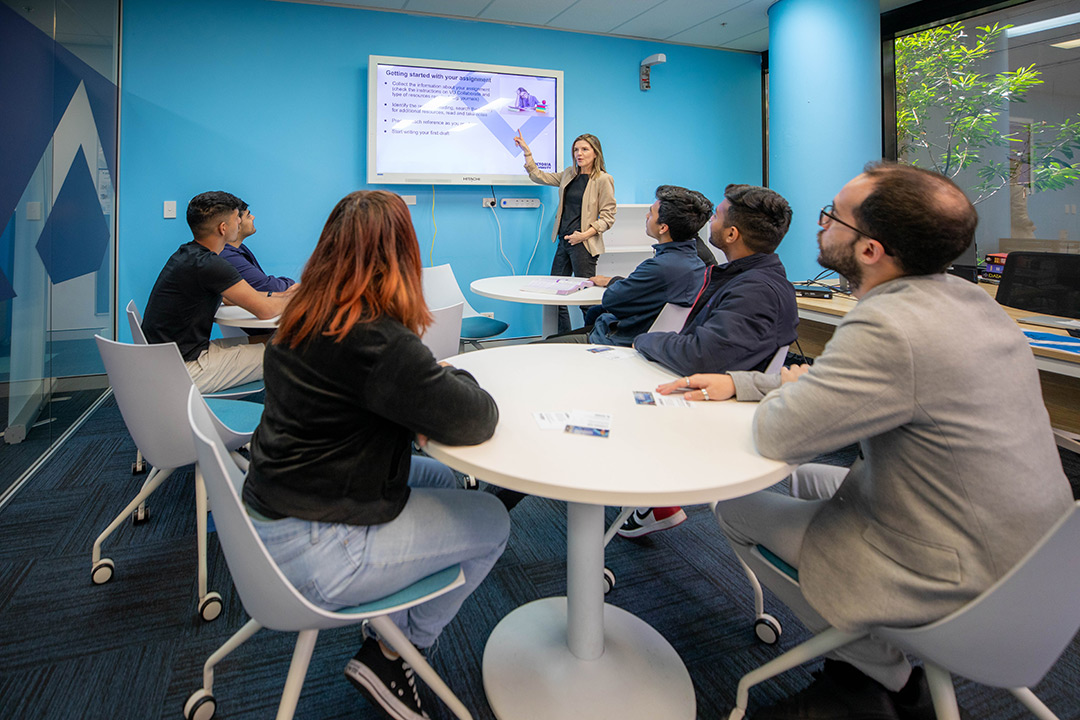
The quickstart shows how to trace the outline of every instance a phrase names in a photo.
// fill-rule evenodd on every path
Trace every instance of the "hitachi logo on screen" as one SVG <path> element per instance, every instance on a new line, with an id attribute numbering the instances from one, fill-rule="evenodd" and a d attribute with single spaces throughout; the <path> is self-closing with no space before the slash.
<path id="1" fill-rule="evenodd" d="M 463 176 L 462 181 L 478 182 L 482 179 L 480 177 L 472 176 Z"/>

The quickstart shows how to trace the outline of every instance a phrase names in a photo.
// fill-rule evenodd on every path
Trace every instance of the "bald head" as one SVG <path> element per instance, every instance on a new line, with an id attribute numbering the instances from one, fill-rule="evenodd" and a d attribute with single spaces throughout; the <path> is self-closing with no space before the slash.
<path id="1" fill-rule="evenodd" d="M 865 199 L 852 211 L 858 225 L 868 236 L 881 242 L 896 259 L 904 273 L 910 275 L 924 275 L 943 272 L 973 241 L 978 218 L 974 208 L 962 190 L 945 176 L 912 166 L 890 163 L 874 163 L 867 166 L 859 179 L 869 181 L 870 187 Z"/>

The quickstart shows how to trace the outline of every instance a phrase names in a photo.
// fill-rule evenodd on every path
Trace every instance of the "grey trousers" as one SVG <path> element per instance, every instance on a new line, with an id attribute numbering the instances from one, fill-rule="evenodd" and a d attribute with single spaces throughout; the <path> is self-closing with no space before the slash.
<path id="1" fill-rule="evenodd" d="M 807 528 L 819 509 L 836 490 L 848 472 L 847 468 L 815 464 L 804 464 L 791 475 L 791 497 L 767 490 L 718 503 L 716 509 L 717 519 L 736 553 L 747 563 L 753 545 L 763 545 L 797 570 L 802 541 Z M 897 691 L 905 685 L 911 673 L 911 666 L 903 652 L 882 640 L 870 636 L 834 651 L 827 656 L 849 663 L 890 690 Z M 817 634 L 830 626 L 810 605 L 801 594 L 795 596 L 785 593 L 785 602 L 811 632 Z M 779 585 L 771 583 L 778 577 L 765 575 L 758 578 L 761 583 L 776 591 Z"/>

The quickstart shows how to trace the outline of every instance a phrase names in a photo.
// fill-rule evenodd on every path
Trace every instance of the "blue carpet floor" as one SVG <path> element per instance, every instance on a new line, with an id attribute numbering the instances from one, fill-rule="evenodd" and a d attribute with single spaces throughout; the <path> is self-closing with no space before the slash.
<path id="1" fill-rule="evenodd" d="M 136 492 L 143 479 L 129 473 L 135 449 L 112 401 L 100 409 L 0 514 L 0 720 L 42 719 L 179 720 L 187 695 L 200 686 L 202 662 L 247 619 L 232 586 L 215 537 L 210 539 L 210 587 L 224 595 L 224 613 L 210 624 L 196 618 L 196 545 L 191 468 L 178 472 L 151 498 L 151 522 L 136 527 L 126 522 L 104 545 L 104 555 L 116 561 L 116 575 L 108 585 L 94 586 L 90 579 L 90 550 L 95 537 Z M 608 601 L 640 616 L 664 635 L 684 659 L 695 686 L 700 719 L 726 718 L 740 675 L 806 638 L 802 628 L 775 599 L 767 603 L 786 629 L 778 647 L 758 645 L 752 633 L 752 595 L 708 508 L 693 507 L 683 527 L 633 542 L 616 538 L 608 548 L 607 562 L 619 579 Z M 561 503 L 529 497 L 514 510 L 512 536 L 503 558 L 442 636 L 431 662 L 479 720 L 491 720 L 479 673 L 484 643 L 498 620 L 525 601 L 565 593 L 565 508 Z M 214 686 L 220 720 L 250 720 L 273 717 L 285 678 L 295 635 L 262 631 L 218 667 Z M 321 720 L 380 717 L 341 675 L 358 642 L 358 631 L 346 629 L 321 633 L 298 707 L 297 718 Z M 1036 692 L 1064 720 L 1080 718 L 1080 642 L 1075 641 Z M 1007 692 L 957 681 L 958 702 L 974 717 L 996 720 L 1026 719 L 1026 712 Z M 766 683 L 752 692 L 750 712 L 805 686 L 817 662 Z M 1062 457 L 1074 485 L 1080 477 L 1080 458 L 1066 452 Z M 450 716 L 425 688 L 426 706 L 433 719 Z M 828 458 L 837 465 L 851 462 L 851 452 Z"/>

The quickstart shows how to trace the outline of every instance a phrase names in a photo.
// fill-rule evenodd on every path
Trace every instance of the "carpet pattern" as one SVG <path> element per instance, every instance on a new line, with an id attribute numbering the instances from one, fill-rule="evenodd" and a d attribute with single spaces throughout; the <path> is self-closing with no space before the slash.
<path id="1" fill-rule="evenodd" d="M 126 522 L 104 543 L 103 554 L 117 564 L 113 581 L 96 587 L 90 581 L 90 551 L 94 539 L 137 491 L 144 476 L 132 477 L 129 467 L 136 451 L 112 400 L 100 408 L 0 514 L 0 720 L 42 719 L 179 720 L 185 699 L 200 685 L 204 659 L 248 620 L 233 588 L 215 536 L 209 542 L 210 588 L 223 594 L 225 611 L 214 623 L 196 618 L 196 550 L 192 468 L 179 470 L 150 498 L 151 521 L 138 527 Z M 643 618 L 665 636 L 685 661 L 696 690 L 699 718 L 723 718 L 730 709 L 739 676 L 807 637 L 796 619 L 771 596 L 766 604 L 785 629 L 778 647 L 757 644 L 752 631 L 752 593 L 707 507 L 688 508 L 689 520 L 677 529 L 635 541 L 616 538 L 607 549 L 607 563 L 618 579 L 608 601 Z M 480 672 L 484 643 L 499 619 L 522 603 L 565 592 L 565 506 L 560 502 L 528 497 L 512 513 L 513 530 L 505 555 L 441 637 L 430 661 L 479 720 L 494 718 L 485 700 Z M 263 630 L 217 667 L 214 687 L 218 720 L 250 720 L 274 716 L 296 635 Z M 365 720 L 381 717 L 342 677 L 343 667 L 359 645 L 357 629 L 321 632 L 298 706 L 296 718 Z M 1076 639 L 1036 692 L 1064 720 L 1080 718 L 1080 643 Z M 1000 720 L 1028 718 L 1025 709 L 1005 691 L 957 681 L 958 701 L 973 717 Z M 758 686 L 751 694 L 750 712 L 804 687 L 816 662 Z M 434 720 L 451 716 L 426 688 L 421 688 L 427 709 Z M 1075 487 L 1080 476 L 1080 457 L 1063 452 L 1063 461 Z M 835 464 L 850 464 L 852 449 L 824 458 Z"/>

